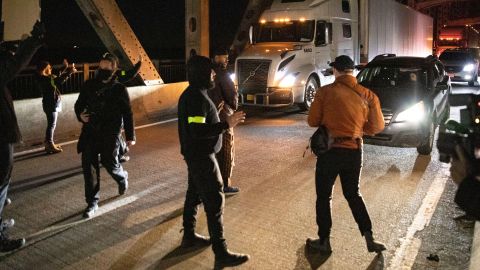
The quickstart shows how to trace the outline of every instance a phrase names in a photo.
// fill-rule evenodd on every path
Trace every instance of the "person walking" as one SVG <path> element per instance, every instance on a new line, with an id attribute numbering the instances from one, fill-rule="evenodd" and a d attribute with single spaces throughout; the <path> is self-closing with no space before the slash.
<path id="1" fill-rule="evenodd" d="M 64 68 L 58 76 L 52 75 L 52 67 L 48 61 L 42 61 L 37 64 L 36 86 L 38 90 L 42 95 L 42 106 L 47 119 L 47 125 L 44 142 L 45 146 L 45 152 L 50 154 L 62 152 L 62 148 L 54 143 L 54 132 L 57 124 L 58 114 L 62 110 L 61 93 L 58 86 L 66 82 L 71 75 L 76 71 L 74 64 L 70 65 L 66 59 L 64 61 Z"/>
<path id="2" fill-rule="evenodd" d="M 246 115 L 242 112 L 238 112 L 226 117 L 225 122 L 220 121 L 216 107 L 208 96 L 207 90 L 214 86 L 212 64 L 208 58 L 196 55 L 191 57 L 187 64 L 187 71 L 189 86 L 181 95 L 178 104 L 178 127 L 181 150 L 188 168 L 188 185 L 184 207 L 183 220 L 183 227 L 184 233 L 181 246 L 185 248 L 196 246 L 205 246 L 211 243 L 215 258 L 215 269 L 222 269 L 223 267 L 239 265 L 249 260 L 248 255 L 229 252 L 223 233 L 223 213 L 224 201 L 223 184 L 216 156 L 222 145 L 222 133 L 244 121 Z M 202 202 L 206 213 L 210 239 L 195 233 L 197 209 Z"/>
<path id="3" fill-rule="evenodd" d="M 115 79 L 115 72 L 118 66 L 118 60 L 116 56 L 108 53 L 101 58 L 95 79 L 87 80 L 81 91 L 75 105 L 75 112 L 79 121 L 83 124 L 77 147 L 77 151 L 82 154 L 82 163 L 85 185 L 85 195 L 87 206 L 83 216 L 90 219 L 98 209 L 100 185 L 100 166 L 99 155 L 103 166 L 117 183 L 119 196 L 125 194 L 128 188 L 128 174 L 119 162 L 120 135 L 123 124 L 128 147 L 135 144 L 135 136 L 133 116 L 129 96 L 126 87 Z"/>
<path id="4" fill-rule="evenodd" d="M 225 121 L 227 116 L 232 115 L 238 108 L 238 93 L 227 71 L 228 57 L 228 53 L 226 49 L 218 49 L 215 53 L 214 60 L 215 82 L 215 87 L 208 91 L 209 96 L 219 111 L 219 115 L 220 121 Z M 235 194 L 239 192 L 239 187 L 232 186 L 231 179 L 234 163 L 234 137 L 233 128 L 229 128 L 222 134 L 222 148 L 216 156 L 218 161 L 223 181 L 225 194 Z"/>
<path id="5" fill-rule="evenodd" d="M 43 44 L 45 32 L 45 26 L 37 20 L 31 32 L 31 36 L 21 42 L 18 48 L 14 53 L 3 49 L 0 55 L 0 225 L 0 252 L 9 252 L 24 246 L 26 242 L 24 238 L 14 239 L 10 239 L 5 232 L 7 228 L 12 226 L 4 226 L 5 223 L 2 219 L 3 209 L 10 201 L 7 197 L 13 166 L 13 144 L 21 141 L 21 135 L 16 117 L 11 94 L 6 85 L 28 64 L 35 53 Z M 8 224 L 13 226 L 12 221 Z"/>
<path id="6" fill-rule="evenodd" d="M 378 97 L 370 90 L 358 84 L 356 79 L 353 75 L 354 63 L 351 58 L 345 55 L 340 55 L 330 65 L 333 69 L 335 77 L 335 82 L 318 89 L 308 115 L 308 124 L 312 127 L 325 126 L 333 140 L 332 148 L 325 153 L 317 157 L 315 178 L 317 199 L 316 204 L 316 217 L 319 238 L 308 238 L 306 242 L 308 248 L 327 254 L 331 253 L 330 234 L 332 225 L 331 206 L 332 193 L 336 177 L 340 175 L 343 193 L 348 203 L 361 233 L 365 238 L 368 251 L 377 253 L 386 249 L 385 245 L 374 240 L 371 221 L 364 202 L 359 190 L 359 184 L 362 165 L 363 145 L 362 138 L 364 134 L 371 135 L 381 132 L 384 128 L 384 120 Z"/>

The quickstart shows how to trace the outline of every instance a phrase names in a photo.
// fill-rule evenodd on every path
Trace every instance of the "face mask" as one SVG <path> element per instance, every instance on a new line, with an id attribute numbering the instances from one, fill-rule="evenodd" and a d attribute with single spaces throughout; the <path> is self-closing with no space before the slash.
<path id="1" fill-rule="evenodd" d="M 102 81 L 109 79 L 112 76 L 113 72 L 114 71 L 103 69 L 98 69 L 97 72 L 96 78 Z"/>

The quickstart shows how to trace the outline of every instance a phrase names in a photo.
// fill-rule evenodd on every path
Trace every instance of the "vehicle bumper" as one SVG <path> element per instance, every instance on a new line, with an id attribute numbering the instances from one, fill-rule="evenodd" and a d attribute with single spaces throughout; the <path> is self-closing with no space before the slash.
<path id="1" fill-rule="evenodd" d="M 424 127 L 421 122 L 417 124 L 406 122 L 396 123 L 394 122 L 389 125 L 380 133 L 373 136 L 364 136 L 364 143 L 368 144 L 384 146 L 397 147 L 416 147 L 420 145 L 424 140 L 426 136 Z"/>
<path id="2" fill-rule="evenodd" d="M 267 92 L 259 93 L 239 93 L 239 101 L 241 105 L 247 106 L 270 107 L 284 107 L 293 105 L 295 100 L 294 95 L 294 88 L 268 88 Z"/>

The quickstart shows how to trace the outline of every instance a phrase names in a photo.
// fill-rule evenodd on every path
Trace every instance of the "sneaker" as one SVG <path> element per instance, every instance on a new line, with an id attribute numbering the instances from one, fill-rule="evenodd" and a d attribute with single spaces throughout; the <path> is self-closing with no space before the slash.
<path id="1" fill-rule="evenodd" d="M 194 235 L 188 235 L 188 237 L 185 233 L 182 239 L 181 246 L 182 248 L 201 247 L 205 247 L 210 245 L 211 243 L 210 239 L 209 238 L 196 233 L 192 234 Z"/>
<path id="2" fill-rule="evenodd" d="M 9 229 L 13 227 L 14 227 L 15 223 L 14 219 L 8 219 L 4 220 L 0 226 L 1 231 L 2 230 Z"/>
<path id="3" fill-rule="evenodd" d="M 126 175 L 124 182 L 125 183 L 120 183 L 118 187 L 119 196 L 120 195 L 124 195 L 128 189 L 129 185 L 128 180 L 128 173 L 129 172 L 125 171 L 125 175 Z"/>
<path id="4" fill-rule="evenodd" d="M 130 159 L 131 158 L 127 155 L 123 155 L 119 157 L 119 162 L 121 163 L 128 162 Z"/>
<path id="5" fill-rule="evenodd" d="M 98 209 L 98 205 L 96 204 L 91 205 L 93 206 L 88 206 L 85 210 L 83 216 L 85 218 L 91 218 L 95 213 Z"/>
<path id="6" fill-rule="evenodd" d="M 10 205 L 12 202 L 10 198 L 6 198 L 6 199 L 4 203 L 4 207 Z"/>
<path id="7" fill-rule="evenodd" d="M 1 232 L 0 235 L 0 252 L 9 252 L 20 248 L 24 246 L 26 242 L 27 241 L 23 238 L 17 239 L 9 239 L 5 232 Z"/>
<path id="8" fill-rule="evenodd" d="M 236 194 L 241 190 L 237 187 L 229 186 L 225 187 L 224 188 L 224 193 L 227 195 L 232 195 Z"/>

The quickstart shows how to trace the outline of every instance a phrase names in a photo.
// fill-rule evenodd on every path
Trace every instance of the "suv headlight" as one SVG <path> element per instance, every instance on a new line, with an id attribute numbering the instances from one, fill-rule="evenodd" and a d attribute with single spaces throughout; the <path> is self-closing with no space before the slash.
<path id="1" fill-rule="evenodd" d="M 232 81 L 235 82 L 235 73 L 231 73 L 229 76 Z"/>
<path id="2" fill-rule="evenodd" d="M 473 71 L 475 67 L 474 64 L 468 64 L 464 66 L 463 71 L 469 72 Z"/>
<path id="3" fill-rule="evenodd" d="M 421 101 L 413 106 L 399 113 L 395 120 L 397 122 L 412 122 L 417 123 L 422 121 L 425 117 L 425 107 L 423 101 Z"/>

